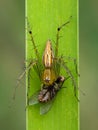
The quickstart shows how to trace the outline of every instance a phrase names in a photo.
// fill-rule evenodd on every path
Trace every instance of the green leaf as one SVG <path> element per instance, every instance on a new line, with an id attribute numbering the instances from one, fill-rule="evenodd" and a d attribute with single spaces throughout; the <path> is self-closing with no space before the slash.
<path id="1" fill-rule="evenodd" d="M 62 55 L 64 56 L 65 62 L 67 61 L 68 66 L 74 76 L 75 79 L 78 87 L 78 77 L 76 73 L 75 72 L 75 68 L 74 64 L 72 60 L 67 60 L 66 57 L 72 57 L 77 59 L 78 60 L 78 31 L 77 25 L 78 5 L 78 1 L 76 0 L 27 0 L 26 7 L 26 9 L 28 21 L 32 30 L 34 38 L 39 54 L 41 61 L 43 55 L 45 44 L 48 39 L 52 39 L 51 40 L 53 44 L 53 48 L 55 48 L 56 35 L 58 27 L 68 21 L 70 16 L 72 16 L 70 23 L 63 28 L 60 33 L 61 38 L 59 40 L 59 56 Z M 69 79 L 64 83 L 63 87 L 67 87 L 68 88 L 61 89 L 58 93 L 52 106 L 52 107 L 49 112 L 44 115 L 40 115 L 40 105 L 36 105 L 30 106 L 27 109 L 26 119 L 27 121 L 27 129 L 30 130 L 79 130 L 79 117 L 78 106 L 78 102 L 74 95 L 74 87 L 73 87 L 71 79 Z M 41 84 L 39 78 L 34 70 L 31 70 L 30 75 L 30 86 L 29 97 L 34 93 L 41 88 Z M 27 37 L 28 36 L 26 40 L 27 41 L 26 46 L 26 58 L 27 60 L 36 58 L 32 44 L 31 40 L 30 42 L 28 31 L 27 33 Z M 66 77 L 66 72 L 62 66 L 61 72 L 61 76 L 62 75 Z M 28 77 L 27 75 L 27 79 L 28 81 Z"/>

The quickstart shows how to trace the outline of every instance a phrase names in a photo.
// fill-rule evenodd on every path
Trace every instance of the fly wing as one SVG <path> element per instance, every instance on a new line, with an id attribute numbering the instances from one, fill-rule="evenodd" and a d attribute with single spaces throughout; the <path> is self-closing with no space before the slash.
<path id="1" fill-rule="evenodd" d="M 51 108 L 54 101 L 54 99 L 51 100 L 46 103 L 41 103 L 40 110 L 40 114 L 42 115 L 47 113 Z"/>
<path id="2" fill-rule="evenodd" d="M 34 105 L 39 103 L 38 98 L 38 97 L 40 90 L 39 90 L 33 94 L 29 99 L 29 105 Z"/>

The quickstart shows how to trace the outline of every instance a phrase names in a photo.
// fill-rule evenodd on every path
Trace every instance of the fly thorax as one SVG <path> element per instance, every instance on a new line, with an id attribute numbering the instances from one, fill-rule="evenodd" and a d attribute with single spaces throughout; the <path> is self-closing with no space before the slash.
<path id="1" fill-rule="evenodd" d="M 59 90 L 59 84 L 55 83 L 54 82 L 54 86 L 55 90 Z"/>

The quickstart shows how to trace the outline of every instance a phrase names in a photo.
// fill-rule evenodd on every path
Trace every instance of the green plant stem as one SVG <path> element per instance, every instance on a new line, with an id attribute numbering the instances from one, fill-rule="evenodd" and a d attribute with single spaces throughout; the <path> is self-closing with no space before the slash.
<path id="1" fill-rule="evenodd" d="M 62 29 L 60 33 L 61 38 L 59 40 L 59 46 L 58 53 L 59 51 L 59 56 L 62 55 L 66 57 L 68 57 L 67 56 L 71 57 L 78 58 L 77 53 L 78 52 L 77 47 L 78 42 L 77 39 L 77 10 L 78 6 L 77 4 L 77 0 L 27 0 L 27 15 L 33 34 L 35 43 L 40 54 L 40 58 L 42 59 L 44 47 L 45 47 L 45 44 L 48 39 L 51 39 L 53 44 L 53 48 L 55 48 L 55 42 L 53 41 L 56 41 L 57 28 L 68 20 L 71 15 L 73 17 L 72 18 L 71 22 Z M 78 106 L 78 102 L 74 96 L 74 88 L 73 88 L 71 79 L 69 79 L 63 84 L 68 88 L 60 89 L 62 90 L 58 93 L 54 103 L 51 109 L 48 113 L 44 115 L 40 115 L 39 105 L 32 106 L 28 107 L 27 112 L 26 118 L 27 122 L 27 130 L 79 130 L 79 121 Z M 30 82 L 30 91 L 29 95 L 32 95 L 36 90 L 40 89 L 41 86 L 40 81 L 38 77 L 34 71 L 32 71 L 32 79 Z M 28 59 L 35 58 L 35 56 L 31 41 L 27 40 L 26 51 L 26 58 Z M 77 84 L 78 86 L 78 78 L 76 74 L 75 75 L 74 65 L 72 61 L 69 61 L 68 65 L 74 76 Z M 61 74 L 61 75 L 66 76 L 66 73 L 62 67 Z M 29 33 L 28 36 L 29 38 Z"/>

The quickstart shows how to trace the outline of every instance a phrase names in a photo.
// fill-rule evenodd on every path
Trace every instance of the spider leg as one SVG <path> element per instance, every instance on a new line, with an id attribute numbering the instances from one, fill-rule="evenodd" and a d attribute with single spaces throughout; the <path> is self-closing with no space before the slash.
<path id="1" fill-rule="evenodd" d="M 30 36 L 31 41 L 34 49 L 34 53 L 35 53 L 38 64 L 36 64 L 36 66 L 39 77 L 41 77 L 41 72 L 40 74 L 41 70 L 41 67 L 40 58 L 37 47 L 35 43 L 33 33 L 30 27 L 30 25 L 28 19 L 27 20 L 27 26 L 28 32 Z"/>
<path id="2" fill-rule="evenodd" d="M 69 60 L 73 61 L 75 68 L 76 73 L 79 77 L 80 75 L 78 71 L 77 62 L 76 58 L 70 57 L 64 57 L 68 60 Z"/>
<path id="3" fill-rule="evenodd" d="M 73 75 L 69 68 L 68 68 L 66 64 L 62 59 L 61 64 L 66 71 L 67 73 L 70 77 L 71 78 L 74 89 L 74 95 L 79 102 L 79 100 L 77 96 L 76 89 L 77 91 L 77 85 Z"/>
<path id="4" fill-rule="evenodd" d="M 30 85 L 30 77 L 31 67 L 28 71 L 27 76 L 28 77 L 27 82 L 27 106 L 29 106 L 29 97 Z"/>
<path id="5" fill-rule="evenodd" d="M 58 55 L 58 48 L 59 44 L 60 32 L 63 27 L 70 23 L 70 21 L 72 17 L 73 16 L 71 16 L 68 21 L 63 24 L 57 28 L 56 41 L 55 52 L 55 56 L 57 59 Z"/>
<path id="6" fill-rule="evenodd" d="M 79 72 L 78 71 L 77 62 L 75 58 L 73 59 L 74 63 L 75 69 L 77 75 L 80 76 Z"/>
<path id="7" fill-rule="evenodd" d="M 35 54 L 37 59 L 39 59 L 39 54 L 36 46 L 35 43 L 33 36 L 32 29 L 31 31 L 30 25 L 28 19 L 27 20 L 27 28 L 30 35 L 30 37 L 32 44 L 34 48 Z"/>
<path id="8" fill-rule="evenodd" d="M 25 75 L 27 71 L 28 71 L 38 62 L 34 61 L 31 61 L 24 71 L 21 73 L 17 80 L 16 84 L 13 95 L 13 99 L 15 99 L 16 94 L 16 90 L 19 86 L 20 82 Z"/>
<path id="9" fill-rule="evenodd" d="M 77 63 L 76 58 L 70 57 L 64 57 L 66 56 L 62 57 L 63 58 L 67 59 L 65 60 L 73 61 L 74 62 L 75 70 L 76 74 L 80 77 L 80 75 L 78 71 Z M 77 86 L 78 91 L 79 89 L 81 93 L 85 96 L 85 92 L 78 87 Z M 67 63 L 67 62 L 66 61 L 66 63 Z"/>

